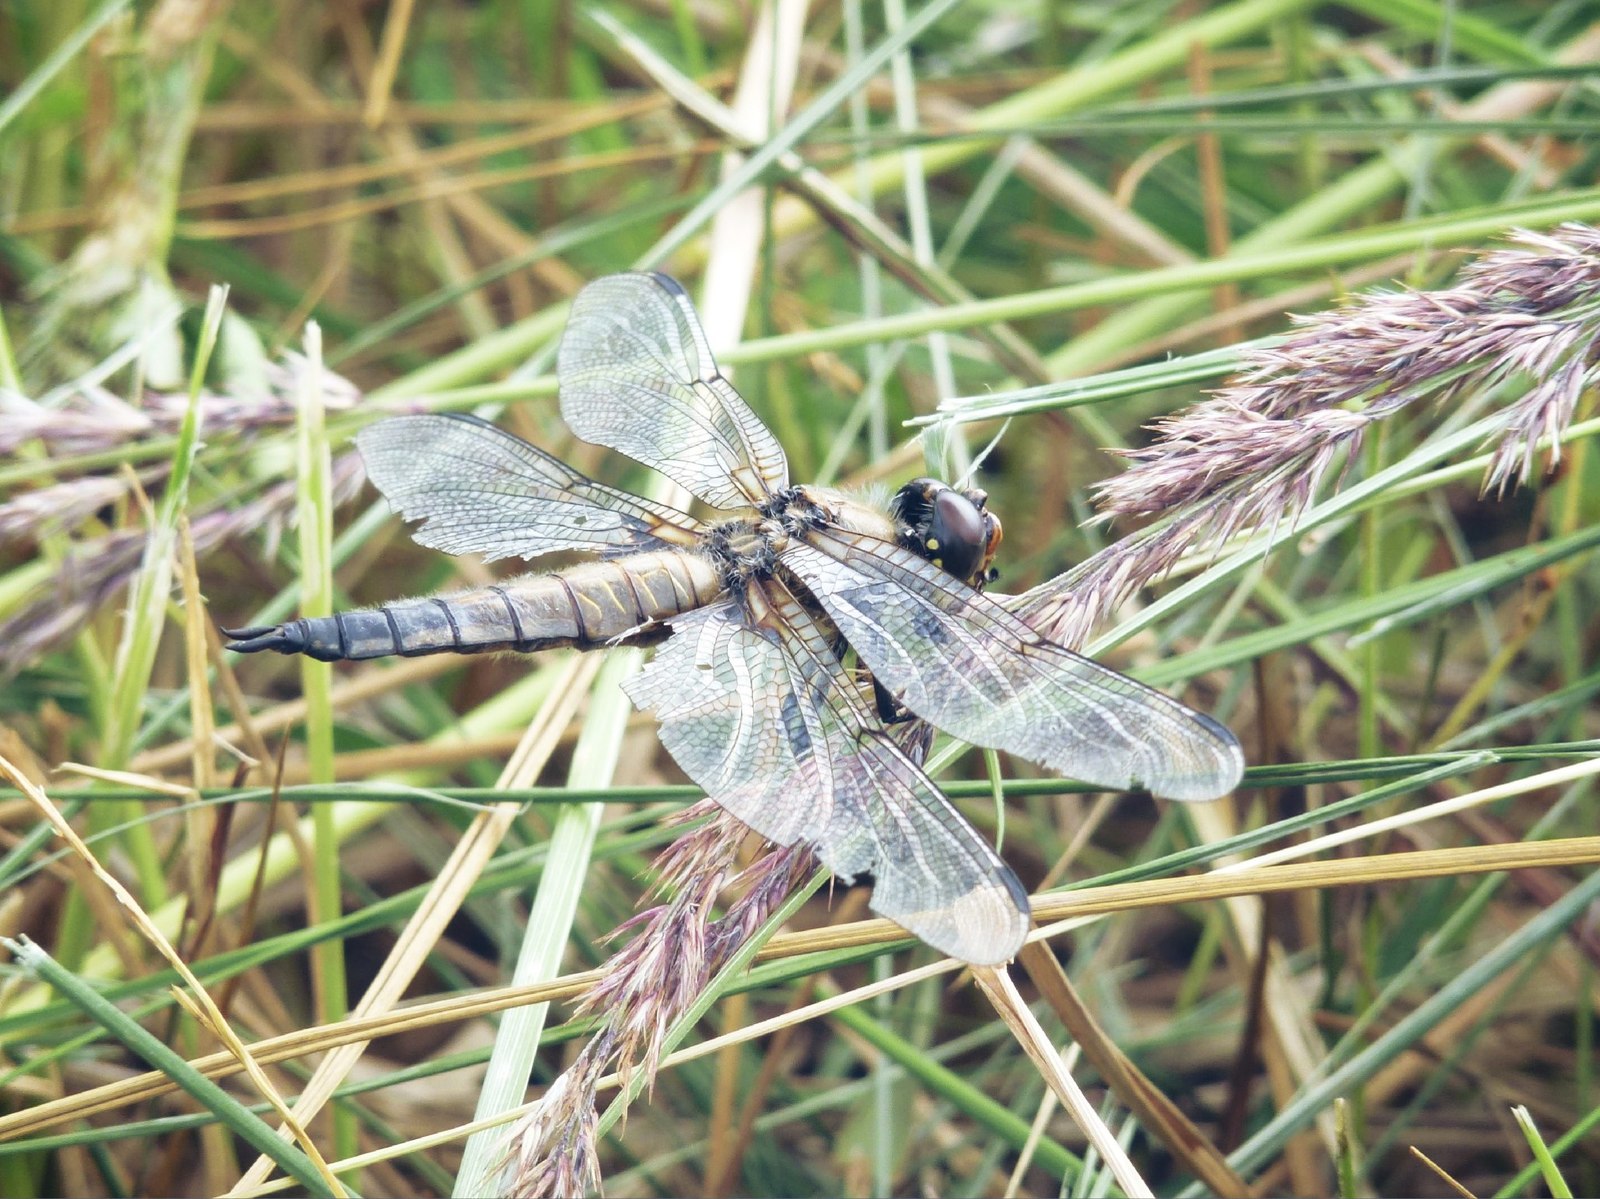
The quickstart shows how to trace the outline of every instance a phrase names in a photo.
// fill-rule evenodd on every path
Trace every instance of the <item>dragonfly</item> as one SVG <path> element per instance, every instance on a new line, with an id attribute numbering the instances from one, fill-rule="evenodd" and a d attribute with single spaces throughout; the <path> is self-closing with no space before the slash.
<path id="1" fill-rule="evenodd" d="M 355 435 L 369 477 L 423 545 L 452 554 L 531 559 L 556 551 L 588 551 L 594 560 L 463 591 L 226 632 L 237 652 L 274 651 L 332 661 L 447 653 L 653 645 L 653 658 L 623 685 L 633 704 L 657 718 L 660 740 L 689 778 L 742 823 L 779 846 L 808 845 L 839 882 L 871 881 L 870 907 L 937 950 L 974 965 L 1001 965 L 1018 953 L 1031 927 L 1028 892 L 995 849 L 956 809 L 922 767 L 935 729 L 1106 789 L 1142 789 L 1177 801 L 1217 799 L 1238 785 L 1245 761 L 1237 739 L 1218 721 L 1042 636 L 987 590 L 1002 529 L 983 492 L 919 477 L 881 505 L 842 490 L 790 483 L 782 446 L 719 369 L 686 291 L 663 273 L 626 273 L 595 279 L 576 295 L 556 357 L 560 412 L 575 436 L 651 467 L 706 505 L 706 518 L 593 480 L 498 426 L 464 414 L 410 414 L 377 421 Z"/>

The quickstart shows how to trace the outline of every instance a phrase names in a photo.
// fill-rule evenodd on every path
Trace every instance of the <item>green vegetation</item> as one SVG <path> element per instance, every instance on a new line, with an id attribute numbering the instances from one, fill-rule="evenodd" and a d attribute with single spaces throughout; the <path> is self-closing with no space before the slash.
<path id="1" fill-rule="evenodd" d="M 1600 48 L 1591 5 L 1429 0 L 797 4 L 480 2 L 233 5 L 175 0 L 0 5 L 0 937 L 0 1194 L 25 1195 L 294 1193 L 485 1194 L 507 1151 L 500 1120 L 572 1068 L 510 1162 L 525 1185 L 626 1194 L 1205 1194 L 1600 1194 L 1596 1059 L 1599 567 L 1600 189 L 1594 188 Z M 351 434 L 393 411 L 477 411 L 605 480 L 646 493 L 657 483 L 562 428 L 550 369 L 569 299 L 588 279 L 637 266 L 668 270 L 689 287 L 738 386 L 784 441 L 794 479 L 864 486 L 980 468 L 1004 527 L 1003 590 L 1066 579 L 1029 617 L 1233 727 L 1252 766 L 1233 800 L 1196 807 L 1101 794 L 941 740 L 931 768 L 1058 922 L 1002 976 L 967 973 L 865 916 L 864 896 L 717 835 L 674 766 L 619 690 L 637 651 L 324 664 L 225 654 L 215 630 L 418 594 L 505 571 L 416 547 L 363 481 Z M 659 897 L 657 851 L 684 835 L 711 855 L 676 864 L 669 887 L 741 933 L 709 966 L 692 943 L 634 944 L 635 990 L 602 973 L 629 940 L 605 935 Z M 127 887 L 118 899 L 87 866 L 89 853 Z M 192 1000 L 164 939 L 210 998 Z M 285 1105 L 305 1127 L 275 1142 Z"/>

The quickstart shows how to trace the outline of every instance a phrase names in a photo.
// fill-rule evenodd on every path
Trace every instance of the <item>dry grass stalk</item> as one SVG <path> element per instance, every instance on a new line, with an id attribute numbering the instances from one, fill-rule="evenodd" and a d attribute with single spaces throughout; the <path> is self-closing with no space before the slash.
<path id="1" fill-rule="evenodd" d="M 199 1023 L 224 1044 L 226 1052 L 248 1076 L 256 1089 L 286 1122 L 295 1139 L 335 1195 L 345 1194 L 306 1129 L 292 1119 L 285 1100 L 171 941 L 154 922 L 131 892 L 105 867 L 45 793 L 4 758 L 0 756 L 0 776 L 21 791 L 93 875 L 116 900 L 117 908 L 177 973 L 190 990 L 173 989 L 173 996 Z"/>

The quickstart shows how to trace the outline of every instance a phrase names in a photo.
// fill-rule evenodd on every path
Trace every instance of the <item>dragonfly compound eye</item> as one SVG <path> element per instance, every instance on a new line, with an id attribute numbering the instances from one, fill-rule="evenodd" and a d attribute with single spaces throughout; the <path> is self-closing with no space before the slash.
<path id="1" fill-rule="evenodd" d="M 944 487 L 933 494 L 925 540 L 929 547 L 928 556 L 930 560 L 963 581 L 973 582 L 985 571 L 992 556 L 991 542 L 998 543 L 998 521 L 963 495 L 948 487 Z"/>

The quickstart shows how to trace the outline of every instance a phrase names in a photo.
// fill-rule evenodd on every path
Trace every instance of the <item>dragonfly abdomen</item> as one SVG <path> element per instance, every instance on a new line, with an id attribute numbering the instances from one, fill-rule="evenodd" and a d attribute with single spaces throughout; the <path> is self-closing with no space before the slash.
<path id="1" fill-rule="evenodd" d="M 709 603 L 722 591 L 722 574 L 708 558 L 672 549 L 581 565 L 562 572 L 528 575 L 492 586 L 449 595 L 398 601 L 373 608 L 291 621 L 280 625 L 226 631 L 234 640 L 227 648 L 246 653 L 269 650 L 327 661 L 505 650 L 528 652 L 567 645 L 588 650 L 624 640 L 644 626 Z"/>

